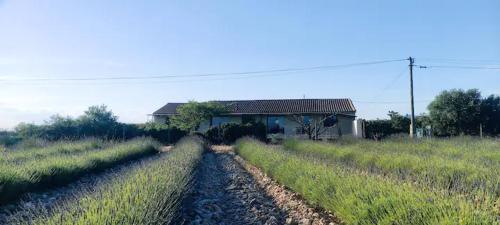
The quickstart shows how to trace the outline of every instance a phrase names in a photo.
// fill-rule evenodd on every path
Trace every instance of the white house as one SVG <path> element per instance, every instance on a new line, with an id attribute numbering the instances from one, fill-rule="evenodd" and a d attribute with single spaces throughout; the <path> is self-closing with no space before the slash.
<path id="1" fill-rule="evenodd" d="M 313 129 L 313 135 L 317 135 L 318 138 L 333 138 L 344 135 L 360 136 L 356 132 L 358 128 L 353 126 L 355 126 L 356 110 L 351 100 L 346 98 L 340 99 L 287 99 L 265 100 L 246 100 L 224 101 L 215 101 L 225 106 L 227 113 L 206 121 L 200 126 L 200 131 L 204 131 L 213 126 L 217 126 L 227 123 L 242 123 L 259 122 L 265 124 L 267 129 L 268 134 L 280 134 L 286 136 L 307 136 Z M 175 115 L 178 107 L 186 103 L 167 103 L 166 105 L 157 110 L 152 114 L 154 121 L 165 123 L 168 121 L 168 117 Z M 305 130 L 305 127 L 310 128 Z"/>

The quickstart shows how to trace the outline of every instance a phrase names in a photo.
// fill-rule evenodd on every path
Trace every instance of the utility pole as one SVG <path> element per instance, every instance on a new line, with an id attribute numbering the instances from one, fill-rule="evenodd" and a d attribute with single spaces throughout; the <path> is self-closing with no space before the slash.
<path id="1" fill-rule="evenodd" d="M 410 95 L 411 111 L 411 115 L 410 122 L 411 120 L 410 127 L 410 138 L 414 138 L 415 132 L 416 134 L 416 128 L 414 110 L 414 102 L 413 83 L 413 72 L 414 62 L 414 58 L 410 57 L 408 58 L 409 62 L 410 81 Z"/>

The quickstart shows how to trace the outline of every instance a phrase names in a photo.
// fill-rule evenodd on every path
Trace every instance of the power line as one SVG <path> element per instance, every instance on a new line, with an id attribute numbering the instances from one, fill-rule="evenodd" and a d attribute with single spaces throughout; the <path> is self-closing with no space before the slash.
<path id="1" fill-rule="evenodd" d="M 232 80 L 246 79 L 250 78 L 269 77 L 274 77 L 288 75 L 298 74 L 303 71 L 292 71 L 294 72 L 281 73 L 267 74 L 253 75 L 243 76 L 221 77 L 209 78 L 211 77 L 200 79 L 192 79 L 170 80 L 164 80 L 156 81 L 152 84 L 180 83 L 203 82 L 208 81 Z M 117 85 L 124 84 L 122 85 L 133 84 L 135 85 L 140 84 L 151 84 L 151 82 L 145 83 L 138 83 L 134 81 L 133 83 L 127 82 L 131 80 L 122 80 L 124 81 L 118 84 L 116 80 L 112 83 L 94 83 L 96 82 L 88 83 L 89 82 L 83 83 L 78 83 L 78 85 L 95 85 L 99 84 L 106 85 Z M 43 85 L 47 84 L 50 85 L 56 83 L 21 83 L 28 85 Z M 325 71 L 327 70 L 315 70 L 307 72 L 318 72 Z M 18 85 L 18 83 L 14 83 L 10 82 L 11 83 L 3 83 L 6 84 L 13 84 Z M 63 84 L 62 82 L 58 84 Z"/>
<path id="2" fill-rule="evenodd" d="M 419 61 L 434 62 L 444 62 L 454 64 L 484 64 L 488 65 L 495 64 L 500 64 L 500 60 L 482 59 L 460 59 L 440 58 L 419 58 L 418 57 Z"/>
<path id="3" fill-rule="evenodd" d="M 336 69 L 379 64 L 402 61 L 406 59 L 396 59 L 394 60 L 388 60 L 374 61 L 364 62 L 345 64 L 322 66 L 308 67 L 290 68 L 267 70 L 261 70 L 240 72 L 218 73 L 186 74 L 188 75 L 164 75 L 142 76 L 125 76 L 103 77 L 89 77 L 67 78 L 29 78 L 5 79 L 0 79 L 0 81 L 94 81 L 117 80 L 142 80 L 155 79 L 178 78 L 201 77 L 233 76 L 236 75 L 243 75 L 266 74 L 274 73 L 291 72 L 311 71 L 320 70 L 331 70 Z"/>
<path id="4" fill-rule="evenodd" d="M 385 91 L 392 87 L 407 70 L 407 68 L 403 68 L 405 69 L 403 70 L 396 75 L 390 82 L 381 89 L 377 95 L 375 95 L 374 99 L 376 99 L 380 97 Z"/>
<path id="5" fill-rule="evenodd" d="M 423 67 L 428 68 L 436 68 L 453 69 L 465 69 L 472 70 L 476 69 L 481 70 L 500 70 L 500 67 L 496 67 L 478 66 L 460 66 L 442 65 L 428 65 Z"/>

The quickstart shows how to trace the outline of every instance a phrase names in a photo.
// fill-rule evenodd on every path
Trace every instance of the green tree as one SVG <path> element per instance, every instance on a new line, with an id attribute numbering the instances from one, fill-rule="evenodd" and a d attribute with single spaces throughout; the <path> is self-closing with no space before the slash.
<path id="1" fill-rule="evenodd" d="M 225 111 L 225 107 L 221 104 L 216 102 L 199 102 L 191 101 L 187 103 L 178 107 L 177 110 L 177 114 L 172 117 L 170 121 L 172 125 L 182 130 L 187 131 L 192 133 L 198 129 L 202 122 L 210 119 L 215 116 L 219 115 Z"/>
<path id="2" fill-rule="evenodd" d="M 59 115 L 54 115 L 50 117 L 50 120 L 45 122 L 46 124 L 41 126 L 45 126 L 46 130 L 44 135 L 44 138 L 51 140 L 68 139 L 73 139 L 77 138 L 78 134 L 78 124 L 76 120 L 70 117 L 66 117 Z"/>
<path id="3" fill-rule="evenodd" d="M 389 111 L 388 115 L 390 118 L 391 126 L 393 130 L 393 133 L 409 133 L 410 121 L 411 123 L 410 119 L 406 116 L 404 116 L 397 112 L 393 111 Z"/>
<path id="4" fill-rule="evenodd" d="M 481 122 L 483 126 L 483 132 L 488 135 L 495 135 L 500 134 L 500 96 L 491 95 L 481 101 Z"/>
<path id="5" fill-rule="evenodd" d="M 417 128 L 424 128 L 429 125 L 433 126 L 432 125 L 432 122 L 430 116 L 427 114 L 426 114 L 423 113 L 417 116 L 416 117 L 416 122 Z"/>
<path id="6" fill-rule="evenodd" d="M 117 121 L 118 117 L 114 115 L 112 111 L 107 109 L 107 106 L 103 105 L 97 106 L 91 106 L 85 111 L 83 115 L 78 118 L 78 122 L 81 130 L 81 133 L 86 136 L 100 137 L 104 137 L 109 138 L 118 135 L 116 128 L 120 125 Z"/>
<path id="7" fill-rule="evenodd" d="M 44 126 L 40 126 L 32 123 L 19 123 L 14 129 L 17 134 L 21 137 L 23 138 L 40 137 L 44 134 L 46 130 Z"/>
<path id="8" fill-rule="evenodd" d="M 457 135 L 477 135 L 479 131 L 479 125 L 481 121 L 480 115 L 481 111 L 481 93 L 476 89 L 472 89 L 465 91 L 461 89 L 454 89 L 442 92 L 429 104 L 428 108 L 433 127 L 433 131 L 438 135 L 442 136 Z"/>

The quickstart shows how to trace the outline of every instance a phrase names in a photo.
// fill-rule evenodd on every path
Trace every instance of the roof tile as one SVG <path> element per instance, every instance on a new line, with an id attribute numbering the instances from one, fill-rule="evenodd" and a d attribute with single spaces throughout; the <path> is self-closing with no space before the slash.
<path id="1" fill-rule="evenodd" d="M 290 99 L 268 100 L 246 100 L 224 101 L 214 101 L 225 105 L 228 111 L 232 114 L 283 114 L 306 113 L 331 113 L 335 112 L 338 113 L 355 112 L 356 110 L 351 100 L 346 98 L 341 99 Z M 175 114 L 177 107 L 186 103 L 168 103 L 153 113 L 153 115 L 168 115 Z"/>

